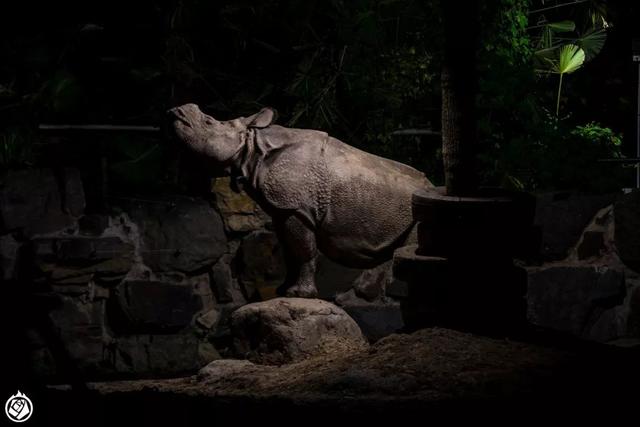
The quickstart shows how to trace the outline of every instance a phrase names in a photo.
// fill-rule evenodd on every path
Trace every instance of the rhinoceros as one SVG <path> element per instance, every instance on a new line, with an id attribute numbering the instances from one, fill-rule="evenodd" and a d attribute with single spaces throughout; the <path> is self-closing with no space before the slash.
<path id="1" fill-rule="evenodd" d="M 433 186 L 424 174 L 407 165 L 362 151 L 318 130 L 288 128 L 274 124 L 277 115 L 273 108 L 264 108 L 253 116 L 224 121 L 219 121 L 204 113 L 194 104 L 187 104 L 169 110 L 175 135 L 192 149 L 211 158 L 235 177 L 244 180 L 246 192 L 272 217 L 274 228 L 283 247 L 287 274 L 284 283 L 277 290 L 280 295 L 303 297 L 316 297 L 317 291 L 314 280 L 318 250 L 331 260 L 348 267 L 359 268 L 372 268 L 390 259 L 395 249 L 405 244 L 414 226 L 411 210 L 411 197 L 414 190 Z"/>

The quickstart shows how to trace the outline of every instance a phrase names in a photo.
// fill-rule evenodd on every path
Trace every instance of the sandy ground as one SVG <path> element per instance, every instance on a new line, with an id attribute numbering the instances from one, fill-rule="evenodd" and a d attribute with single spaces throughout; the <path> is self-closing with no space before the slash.
<path id="1" fill-rule="evenodd" d="M 362 353 L 355 351 L 324 355 L 293 364 L 278 366 L 255 365 L 242 361 L 216 361 L 217 369 L 211 375 L 203 374 L 184 379 L 155 381 L 129 381 L 91 384 L 102 393 L 122 391 L 137 391 L 145 389 L 204 395 L 229 395 L 294 396 L 298 399 L 347 398 L 356 396 L 360 398 L 391 399 L 417 398 L 431 400 L 493 395 L 504 391 L 495 384 L 507 384 L 524 391 L 534 377 L 557 366 L 568 354 L 531 345 L 475 336 L 445 329 L 426 329 L 410 335 L 393 335 L 381 340 Z"/>
<path id="2" fill-rule="evenodd" d="M 232 360 L 216 361 L 198 375 L 175 379 L 104 382 L 90 384 L 91 396 L 85 406 L 107 426 L 118 420 L 116 414 L 128 413 L 127 417 L 146 423 L 181 425 L 200 425 L 203 420 L 239 420 L 248 421 L 307 416 L 311 413 L 316 421 L 328 417 L 355 415 L 362 420 L 429 412 L 459 416 L 497 411 L 501 413 L 526 410 L 533 416 L 562 409 L 579 414 L 590 405 L 625 407 L 623 400 L 631 396 L 624 391 L 627 386 L 637 384 L 634 370 L 629 367 L 640 361 L 637 352 L 631 354 L 618 349 L 594 347 L 563 349 L 472 335 L 450 330 L 433 328 L 422 330 L 409 335 L 393 335 L 379 341 L 366 350 L 324 355 L 293 364 L 280 366 L 254 365 L 246 361 Z M 73 394 L 67 387 L 52 387 L 52 401 L 61 401 Z M 54 404 L 51 416 L 56 417 Z"/>

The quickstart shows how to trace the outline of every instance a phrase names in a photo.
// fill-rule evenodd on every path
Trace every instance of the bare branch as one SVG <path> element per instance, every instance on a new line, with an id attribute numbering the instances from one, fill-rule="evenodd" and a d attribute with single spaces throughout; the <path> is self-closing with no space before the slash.
<path id="1" fill-rule="evenodd" d="M 582 3 L 589 1 L 590 0 L 576 0 L 576 1 L 565 3 L 558 4 L 556 5 L 543 8 L 529 11 L 528 14 L 531 14 L 538 13 L 546 11 L 563 7 L 568 6 L 574 5 Z"/>

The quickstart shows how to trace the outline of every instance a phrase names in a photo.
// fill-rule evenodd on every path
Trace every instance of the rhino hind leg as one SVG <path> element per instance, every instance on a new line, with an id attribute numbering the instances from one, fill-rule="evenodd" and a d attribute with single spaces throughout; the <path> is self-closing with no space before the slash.
<path id="1" fill-rule="evenodd" d="M 274 224 L 283 249 L 287 270 L 285 282 L 277 290 L 278 295 L 292 297 L 315 298 L 318 294 L 315 282 L 315 275 L 318 252 L 316 246 L 315 233 L 301 220 L 293 214 L 283 219 L 274 219 Z"/>

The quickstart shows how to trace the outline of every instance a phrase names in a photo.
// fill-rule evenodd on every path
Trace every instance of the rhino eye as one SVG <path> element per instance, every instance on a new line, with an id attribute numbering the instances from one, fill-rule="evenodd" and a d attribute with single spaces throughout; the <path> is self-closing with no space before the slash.
<path id="1" fill-rule="evenodd" d="M 209 118 L 206 118 L 205 121 L 206 124 L 211 125 L 213 124 L 213 120 Z"/>

